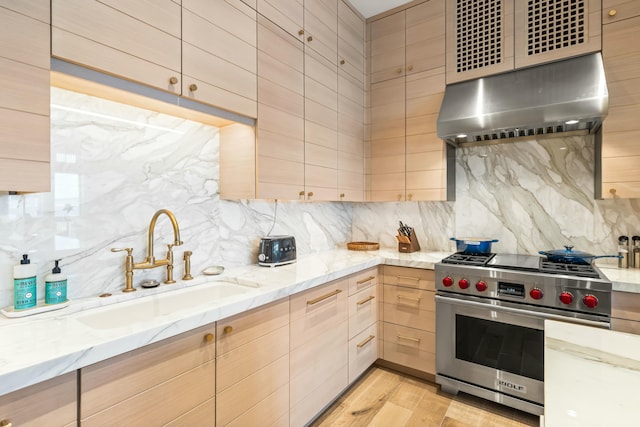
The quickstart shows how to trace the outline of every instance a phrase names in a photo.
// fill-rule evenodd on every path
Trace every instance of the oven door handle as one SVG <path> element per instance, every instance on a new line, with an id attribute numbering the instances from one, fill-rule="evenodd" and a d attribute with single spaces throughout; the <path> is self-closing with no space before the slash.
<path id="1" fill-rule="evenodd" d="M 521 315 L 537 318 L 573 323 L 587 326 L 591 326 L 608 329 L 610 328 L 609 322 L 603 321 L 601 322 L 567 316 L 564 316 L 541 312 L 537 312 L 520 308 L 515 308 L 473 301 L 466 300 L 458 298 L 453 298 L 439 295 L 435 295 L 435 300 L 445 303 L 463 306 L 470 306 Z"/>

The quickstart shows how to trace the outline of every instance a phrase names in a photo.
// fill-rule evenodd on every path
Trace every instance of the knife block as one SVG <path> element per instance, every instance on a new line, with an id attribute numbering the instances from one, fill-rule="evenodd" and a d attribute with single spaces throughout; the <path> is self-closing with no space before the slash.
<path id="1" fill-rule="evenodd" d="M 397 237 L 398 242 L 399 240 L 398 247 L 398 251 L 402 253 L 410 253 L 415 252 L 420 250 L 420 246 L 419 244 L 413 228 L 411 228 L 409 236 L 399 235 Z"/>

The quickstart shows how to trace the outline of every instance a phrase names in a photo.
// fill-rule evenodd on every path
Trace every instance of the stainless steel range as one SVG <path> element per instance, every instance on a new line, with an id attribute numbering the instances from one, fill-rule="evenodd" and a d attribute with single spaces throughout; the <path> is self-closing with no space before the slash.
<path id="1" fill-rule="evenodd" d="M 544 319 L 551 319 L 604 328 L 610 328 L 611 302 L 611 282 L 593 265 L 550 262 L 540 256 L 491 254 L 469 255 L 460 253 L 449 256 L 435 265 L 436 293 L 436 381 L 444 391 L 453 394 L 463 391 L 538 415 L 543 414 L 544 390 Z"/>

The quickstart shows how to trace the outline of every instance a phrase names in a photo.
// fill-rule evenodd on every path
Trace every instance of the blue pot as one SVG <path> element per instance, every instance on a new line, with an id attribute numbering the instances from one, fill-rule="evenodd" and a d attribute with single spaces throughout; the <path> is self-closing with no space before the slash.
<path id="1" fill-rule="evenodd" d="M 498 242 L 498 239 L 482 238 L 468 238 L 458 239 L 453 237 L 449 239 L 456 242 L 456 251 L 460 253 L 469 254 L 491 254 L 491 249 L 492 243 Z"/>

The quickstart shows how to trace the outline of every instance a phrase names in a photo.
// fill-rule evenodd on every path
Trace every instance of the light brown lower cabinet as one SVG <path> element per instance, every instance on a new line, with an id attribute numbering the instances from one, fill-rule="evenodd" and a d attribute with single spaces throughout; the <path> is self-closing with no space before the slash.
<path id="1" fill-rule="evenodd" d="M 75 371 L 25 388 L 24 388 L 0 397 L 0 426 L 10 425 L 18 427 L 62 426 L 66 427 L 77 426 L 77 373 Z"/>
<path id="2" fill-rule="evenodd" d="M 313 419 L 322 409 L 336 398 L 348 386 L 348 316 L 347 301 L 348 279 L 342 279 L 290 296 L 290 313 L 291 331 L 290 354 L 290 426 L 303 426 Z"/>
<path id="3" fill-rule="evenodd" d="M 403 267 L 383 266 L 383 332 L 382 359 L 386 361 L 420 371 L 435 376 L 435 292 L 434 271 Z"/>
<path id="4" fill-rule="evenodd" d="M 260 427 L 267 426 L 288 426 L 289 422 L 289 300 L 285 299 L 217 322 L 217 352 L 216 399 L 217 403 L 216 426 Z"/>
<path id="5" fill-rule="evenodd" d="M 640 335 L 640 294 L 626 292 L 614 291 L 612 294 L 612 306 L 611 329 L 615 331 L 630 333 Z"/>
<path id="6" fill-rule="evenodd" d="M 349 293 L 348 302 L 348 334 L 349 338 L 348 349 L 349 385 L 353 382 L 370 366 L 378 359 L 378 333 L 377 329 L 379 292 L 378 281 L 379 276 L 378 266 L 350 276 L 348 280 Z"/>
<path id="7" fill-rule="evenodd" d="M 124 425 L 145 427 L 151 425 L 189 426 L 197 419 L 199 426 L 215 426 L 215 327 L 211 324 L 80 369 L 80 422 L 83 427 Z"/>

